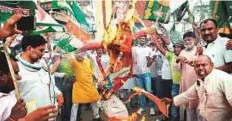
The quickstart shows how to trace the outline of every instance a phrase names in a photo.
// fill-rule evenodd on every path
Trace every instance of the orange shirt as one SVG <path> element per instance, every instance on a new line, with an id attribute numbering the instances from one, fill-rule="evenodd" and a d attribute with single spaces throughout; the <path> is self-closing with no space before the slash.
<path id="1" fill-rule="evenodd" d="M 72 66 L 75 74 L 76 75 L 76 79 L 73 85 L 72 95 L 72 99 L 73 103 L 90 103 L 97 102 L 99 99 L 100 101 L 100 96 L 97 90 L 93 81 L 93 65 L 91 61 L 87 58 L 86 59 L 85 57 L 83 62 L 80 62 L 74 59 L 70 58 L 68 59 Z"/>

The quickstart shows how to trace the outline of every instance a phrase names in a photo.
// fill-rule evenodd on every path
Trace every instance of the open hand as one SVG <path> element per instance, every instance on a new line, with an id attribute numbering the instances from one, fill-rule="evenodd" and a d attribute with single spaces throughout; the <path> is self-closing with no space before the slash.
<path id="1" fill-rule="evenodd" d="M 14 34 L 22 34 L 23 32 L 17 29 L 16 25 L 15 25 L 17 21 L 19 21 L 22 17 L 22 13 L 18 13 L 16 14 L 15 14 L 8 19 L 5 23 L 3 27 L 0 31 L 0 39 L 3 39 L 10 36 Z"/>

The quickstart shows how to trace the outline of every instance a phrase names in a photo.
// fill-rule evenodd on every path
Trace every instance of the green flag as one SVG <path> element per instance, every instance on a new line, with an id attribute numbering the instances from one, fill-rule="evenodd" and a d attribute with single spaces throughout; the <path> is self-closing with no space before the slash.
<path id="1" fill-rule="evenodd" d="M 64 27 L 56 21 L 45 11 L 44 11 L 39 5 L 35 15 L 36 19 L 36 30 L 32 31 L 26 34 L 37 35 L 38 35 L 49 32 L 62 32 L 64 31 Z"/>
<path id="2" fill-rule="evenodd" d="M 70 6 L 72 9 L 74 16 L 78 22 L 79 23 L 82 25 L 84 25 L 88 27 L 89 27 L 89 24 L 88 24 L 84 13 L 80 8 L 77 2 L 71 1 L 67 1 L 67 2 Z"/>
<path id="3" fill-rule="evenodd" d="M 179 21 L 177 22 L 181 21 L 185 14 L 188 9 L 189 5 L 187 0 L 186 2 L 185 2 L 171 14 L 174 16 L 175 16 L 176 20 L 177 21 Z"/>
<path id="4" fill-rule="evenodd" d="M 66 52 L 72 52 L 77 50 L 81 48 L 82 46 L 83 48 L 84 43 L 83 45 L 82 41 L 77 38 L 69 33 L 64 33 L 62 36 L 57 39 L 54 40 L 57 41 L 57 46 Z"/>
<path id="5" fill-rule="evenodd" d="M 65 10 L 67 13 L 67 15 L 72 16 L 73 19 L 77 21 L 80 25 L 84 25 L 84 27 L 88 28 L 89 26 L 89 25 L 86 20 L 85 14 L 84 13 L 80 8 L 77 2 L 73 1 L 52 1 L 50 2 L 44 2 L 42 6 L 45 9 L 58 9 Z M 46 3 L 48 4 L 45 4 Z"/>
<path id="6" fill-rule="evenodd" d="M 9 18 L 13 15 L 13 8 L 12 8 L 5 6 L 0 5 L 0 23 L 3 23 Z"/>
<path id="7" fill-rule="evenodd" d="M 27 15 L 34 15 L 35 13 L 35 9 L 37 9 L 36 4 L 35 5 L 34 1 L 0 1 L 0 23 L 3 23 L 9 18 L 13 15 L 14 11 L 16 8 L 20 8 L 22 9 L 24 14 Z"/>
<path id="8" fill-rule="evenodd" d="M 231 1 L 222 1 L 214 0 L 216 1 L 211 1 L 210 4 L 210 6 L 213 18 L 216 20 L 219 28 L 228 27 L 230 26 L 229 22 L 228 19 L 229 21 L 230 8 L 228 8 L 228 5 L 231 4 Z"/>
<path id="9" fill-rule="evenodd" d="M 160 1 L 154 0 L 150 0 L 146 2 L 146 4 L 144 12 L 144 19 L 154 21 L 158 21 L 162 23 L 168 23 L 170 18 L 170 16 L 169 1 L 167 0 Z"/>

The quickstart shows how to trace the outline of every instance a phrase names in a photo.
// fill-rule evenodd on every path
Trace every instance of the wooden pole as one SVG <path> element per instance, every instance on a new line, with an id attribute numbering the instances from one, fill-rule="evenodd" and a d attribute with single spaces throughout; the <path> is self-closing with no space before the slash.
<path id="1" fill-rule="evenodd" d="M 21 98 L 19 90 L 17 83 L 17 81 L 13 67 L 11 61 L 10 57 L 8 53 L 8 51 L 6 45 L 3 45 L 4 51 L 6 57 L 10 72 L 13 82 L 15 89 L 16 94 L 16 98 L 19 99 Z"/>

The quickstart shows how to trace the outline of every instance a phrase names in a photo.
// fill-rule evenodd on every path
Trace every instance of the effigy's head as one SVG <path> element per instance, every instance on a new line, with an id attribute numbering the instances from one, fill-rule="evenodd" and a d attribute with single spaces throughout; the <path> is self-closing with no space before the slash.
<path id="1" fill-rule="evenodd" d="M 127 32 L 131 32 L 130 25 L 130 24 L 126 22 L 123 22 L 119 23 L 119 30 Z"/>

